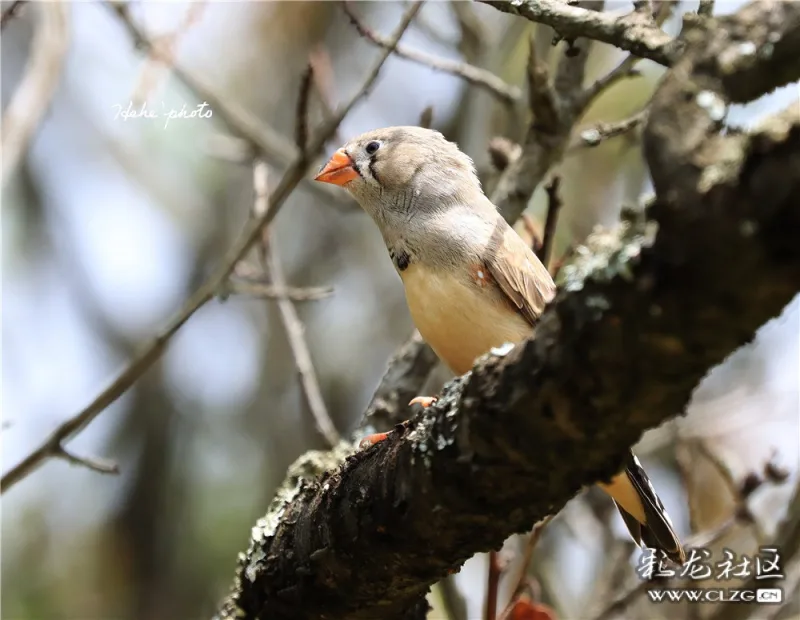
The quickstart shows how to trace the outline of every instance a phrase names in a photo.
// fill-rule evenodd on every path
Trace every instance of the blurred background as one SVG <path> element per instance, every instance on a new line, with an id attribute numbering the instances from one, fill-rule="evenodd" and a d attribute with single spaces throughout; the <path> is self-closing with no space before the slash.
<path id="1" fill-rule="evenodd" d="M 123 367 L 135 349 L 162 327 L 220 260 L 246 222 L 253 199 L 252 169 L 218 115 L 164 122 L 163 111 L 202 103 L 164 64 L 139 52 L 118 14 L 100 2 L 75 2 L 69 8 L 70 46 L 53 101 L 2 195 L 2 463 L 5 472 L 38 445 L 59 423 L 89 403 Z M 275 301 L 233 293 L 208 303 L 175 335 L 167 352 L 129 391 L 68 445 L 74 453 L 115 460 L 121 474 L 105 476 L 54 458 L 2 496 L 2 617 L 10 619 L 164 619 L 209 617 L 231 584 L 237 552 L 245 549 L 253 522 L 263 514 L 288 465 L 306 450 L 326 447 L 311 418 Z M 746 501 L 756 523 L 738 522 L 713 544 L 750 554 L 773 534 L 793 493 L 800 456 L 800 302 L 796 301 L 698 387 L 687 416 L 648 433 L 637 450 L 682 535 L 714 530 Z M 380 50 L 361 37 L 336 2 L 139 3 L 130 4 L 130 15 L 151 39 L 164 43 L 177 66 L 201 78 L 215 94 L 242 107 L 292 142 L 300 82 L 311 57 L 321 78 L 308 108 L 312 128 L 355 92 Z M 400 284 L 374 225 L 352 202 L 302 182 L 272 225 L 272 237 L 290 286 L 332 286 L 332 296 L 294 304 L 302 322 L 326 407 L 342 436 L 354 431 L 391 355 L 412 331 Z M 638 582 L 633 569 L 638 557 L 609 501 L 590 492 L 574 499 L 544 533 L 533 563 L 534 590 L 564 618 L 595 618 L 613 598 Z M 398 58 L 389 59 L 376 86 L 345 120 L 326 152 L 357 133 L 384 125 L 417 124 L 426 107 L 433 107 L 433 124 L 472 156 L 487 183 L 493 175 L 486 147 L 493 136 L 519 137 L 519 120 L 486 93 L 450 75 Z M 572 152 L 559 168 L 564 206 L 556 238 L 556 254 L 585 238 L 596 224 L 613 225 L 623 204 L 635 204 L 650 189 L 635 133 Z M 523 88 L 530 24 L 482 5 L 429 1 L 402 41 L 408 46 L 486 67 Z M 22 6 L 2 28 L 2 105 L 7 106 L 25 71 L 37 16 L 33 6 Z M 641 77 L 620 82 L 593 105 L 579 126 L 625 118 L 642 109 L 662 70 L 645 60 Z M 444 594 L 464 597 L 459 617 L 481 618 L 486 578 L 486 557 L 472 558 Z M 730 113 L 729 123 L 746 127 L 798 99 L 796 84 Z M 389 35 L 407 7 L 403 2 L 358 3 L 352 7 L 374 30 Z M 638 598 L 622 613 L 626 617 L 690 617 L 711 612 L 652 606 Z M 587 66 L 590 80 L 614 67 L 624 56 L 596 43 Z M 144 103 L 161 118 L 123 118 L 119 111 Z M 532 219 L 541 221 L 547 201 L 540 187 L 528 208 Z M 664 28 L 676 35 L 682 13 L 698 8 L 681 2 Z M 520 540 L 511 539 L 501 557 L 510 566 L 519 561 Z M 447 618 L 441 592 L 433 593 L 431 618 Z M 742 497 L 741 484 L 756 475 L 763 483 L 750 497 Z M 547 49 L 553 33 L 540 27 L 534 35 Z M 741 2 L 717 2 L 717 13 L 734 12 Z M 269 180 L 276 184 L 283 166 L 270 160 Z M 629 12 L 631 3 L 616 2 L 605 10 Z M 501 602 L 511 585 L 502 581 Z"/>

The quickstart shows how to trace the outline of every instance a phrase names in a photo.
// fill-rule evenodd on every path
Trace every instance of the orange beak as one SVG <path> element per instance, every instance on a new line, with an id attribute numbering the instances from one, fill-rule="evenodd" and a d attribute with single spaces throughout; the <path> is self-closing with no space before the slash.
<path id="1" fill-rule="evenodd" d="M 315 178 L 316 181 L 324 182 L 342 186 L 357 178 L 359 175 L 350 156 L 342 148 L 336 151 L 328 162 L 322 169 Z"/>

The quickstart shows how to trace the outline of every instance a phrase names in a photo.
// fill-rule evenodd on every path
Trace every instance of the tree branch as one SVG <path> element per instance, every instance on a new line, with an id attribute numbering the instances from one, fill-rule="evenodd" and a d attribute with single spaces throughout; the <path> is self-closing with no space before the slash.
<path id="1" fill-rule="evenodd" d="M 168 58 L 161 59 L 170 67 L 173 75 L 200 100 L 208 103 L 213 112 L 231 132 L 245 140 L 254 150 L 253 154 L 262 153 L 266 159 L 274 165 L 287 166 L 303 155 L 299 148 L 271 126 L 234 101 L 219 94 L 198 75 L 180 66 Z M 158 56 L 157 48 L 141 27 L 134 20 L 126 3 L 106 1 L 107 6 L 117 14 L 137 47 L 148 53 Z M 339 206 L 354 206 L 353 202 L 343 193 L 323 184 L 307 182 L 303 185 L 311 191 L 324 198 L 327 204 Z"/>
<path id="2" fill-rule="evenodd" d="M 2 117 L 2 173 L 0 178 L 3 188 L 10 178 L 53 97 L 62 74 L 62 68 L 69 46 L 69 25 L 70 7 L 66 1 L 36 4 L 37 19 L 34 35 L 30 48 L 31 52 L 23 77 Z M 9 16 L 4 15 L 4 22 L 13 15 L 12 11 L 20 5 L 14 4 L 9 9 Z"/>
<path id="3" fill-rule="evenodd" d="M 665 66 L 670 66 L 679 51 L 680 46 L 657 26 L 651 15 L 638 11 L 619 17 L 609 14 L 577 7 L 555 0 L 478 0 L 503 12 L 521 16 L 535 22 L 550 26 L 564 39 L 583 37 L 610 44 L 642 58 L 647 58 Z"/>
<path id="4" fill-rule="evenodd" d="M 513 104 L 520 99 L 521 93 L 518 87 L 506 83 L 501 78 L 487 70 L 466 63 L 435 56 L 415 49 L 402 46 L 398 46 L 396 50 L 396 56 L 427 66 L 435 70 L 458 77 L 470 84 L 482 88 L 506 104 Z M 385 48 L 389 45 L 389 39 L 374 31 L 361 22 L 355 13 L 349 1 L 344 1 L 342 5 L 351 22 L 361 36 L 376 45 Z"/>
<path id="5" fill-rule="evenodd" d="M 657 192 L 675 191 L 704 193 L 733 170 L 726 164 L 748 141 L 743 135 L 738 142 L 715 134 L 724 118 L 729 104 L 746 102 L 800 78 L 800 4 L 769 0 L 761 0 L 747 5 L 735 14 L 715 19 L 700 19 L 684 30 L 687 52 L 664 79 L 651 103 L 651 115 L 644 134 L 644 148 Z M 717 166 L 705 166 L 707 161 L 718 161 Z"/>

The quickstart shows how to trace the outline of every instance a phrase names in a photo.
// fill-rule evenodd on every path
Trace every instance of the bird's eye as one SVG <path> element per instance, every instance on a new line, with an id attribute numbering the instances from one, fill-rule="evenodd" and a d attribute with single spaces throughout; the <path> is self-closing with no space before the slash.
<path id="1" fill-rule="evenodd" d="M 376 141 L 371 141 L 366 145 L 365 149 L 367 153 L 367 154 L 371 155 L 375 153 L 380 147 L 380 143 Z"/>

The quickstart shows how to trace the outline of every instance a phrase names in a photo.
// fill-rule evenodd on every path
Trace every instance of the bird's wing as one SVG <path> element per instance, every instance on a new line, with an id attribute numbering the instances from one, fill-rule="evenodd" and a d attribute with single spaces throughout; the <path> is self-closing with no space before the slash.
<path id="1" fill-rule="evenodd" d="M 531 325 L 535 324 L 545 307 L 555 295 L 556 287 L 548 271 L 522 239 L 502 218 L 498 217 L 498 221 L 487 248 L 485 259 L 486 267 L 504 293 Z"/>

